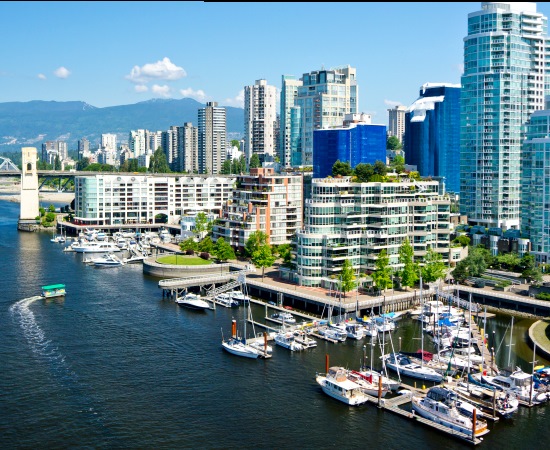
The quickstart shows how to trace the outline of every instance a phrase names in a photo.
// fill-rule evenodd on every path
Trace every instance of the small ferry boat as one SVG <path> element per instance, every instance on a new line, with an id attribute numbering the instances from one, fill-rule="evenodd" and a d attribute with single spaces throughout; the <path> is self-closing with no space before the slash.
<path id="1" fill-rule="evenodd" d="M 41 286 L 42 293 L 42 297 L 47 298 L 51 298 L 65 296 L 66 292 L 65 285 L 63 284 L 56 284 L 52 285 Z"/>

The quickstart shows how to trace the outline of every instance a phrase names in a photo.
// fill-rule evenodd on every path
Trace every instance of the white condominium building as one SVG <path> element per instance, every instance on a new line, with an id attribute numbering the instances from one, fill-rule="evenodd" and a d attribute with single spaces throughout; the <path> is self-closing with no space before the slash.
<path id="1" fill-rule="evenodd" d="M 429 247 L 442 254 L 444 262 L 448 261 L 450 242 L 450 200 L 441 194 L 439 181 L 416 181 L 395 177 L 393 182 L 378 182 L 362 183 L 352 182 L 351 177 L 312 179 L 312 199 L 306 199 L 304 229 L 296 233 L 296 269 L 295 279 L 300 285 L 330 287 L 334 276 L 338 277 L 345 259 L 350 261 L 357 275 L 375 270 L 375 262 L 382 250 L 386 250 L 391 268 L 399 268 L 399 249 L 407 236 L 413 247 L 416 262 L 421 262 Z"/>
<path id="2" fill-rule="evenodd" d="M 153 175 L 138 175 L 99 174 L 92 176 L 75 176 L 75 223 L 82 225 L 108 225 L 138 223 L 154 223 L 157 215 L 166 215 L 168 224 L 178 224 L 181 216 L 190 211 L 200 211 L 220 213 L 223 205 L 229 197 L 234 187 L 235 178 L 220 176 L 184 176 L 180 174 L 159 176 Z"/>

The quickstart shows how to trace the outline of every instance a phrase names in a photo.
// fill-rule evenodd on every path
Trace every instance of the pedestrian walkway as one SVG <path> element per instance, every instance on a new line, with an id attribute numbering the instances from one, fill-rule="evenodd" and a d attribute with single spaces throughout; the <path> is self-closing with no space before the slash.
<path id="1" fill-rule="evenodd" d="M 530 327 L 528 332 L 529 338 L 533 344 L 536 344 L 537 348 L 536 352 L 543 356 L 545 359 L 550 360 L 550 340 L 548 337 L 547 330 L 550 326 L 550 319 L 544 319 L 536 322 Z"/>

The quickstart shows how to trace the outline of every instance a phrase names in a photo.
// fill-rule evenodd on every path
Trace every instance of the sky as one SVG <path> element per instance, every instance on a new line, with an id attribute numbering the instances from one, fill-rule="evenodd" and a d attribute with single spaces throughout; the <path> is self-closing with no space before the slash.
<path id="1" fill-rule="evenodd" d="M 54 2 L 0 1 L 0 43 L 0 102 L 25 102 L 33 100 L 82 101 L 97 107 L 133 104 L 153 98 L 192 98 L 200 102 L 215 101 L 221 106 L 243 107 L 244 87 L 262 78 L 280 91 L 282 74 L 299 77 L 311 71 L 349 65 L 356 68 L 359 91 L 358 112 L 372 114 L 374 124 L 388 124 L 387 109 L 399 104 L 409 106 L 417 99 L 420 87 L 427 82 L 459 83 L 463 65 L 463 38 L 467 35 L 467 14 L 481 9 L 481 2 L 350 3 L 346 2 L 309 3 L 293 2 L 222 3 L 143 1 L 124 2 L 108 1 Z M 549 17 L 550 3 L 537 3 L 537 10 Z"/>

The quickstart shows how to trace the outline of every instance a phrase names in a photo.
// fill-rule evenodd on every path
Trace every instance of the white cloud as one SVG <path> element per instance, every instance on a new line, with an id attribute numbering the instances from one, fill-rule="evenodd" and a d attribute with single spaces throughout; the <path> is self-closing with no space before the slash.
<path id="1" fill-rule="evenodd" d="M 64 79 L 68 78 L 71 73 L 69 70 L 62 66 L 61 66 L 53 72 L 56 77 Z"/>
<path id="2" fill-rule="evenodd" d="M 46 79 L 46 76 L 44 74 L 40 73 L 37 76 L 39 79 L 44 80 Z"/>
<path id="3" fill-rule="evenodd" d="M 389 100 L 385 99 L 384 102 L 387 106 L 396 107 L 394 106 L 399 106 L 403 105 L 403 103 L 398 101 Z"/>
<path id="4" fill-rule="evenodd" d="M 183 68 L 179 67 L 172 63 L 168 57 L 164 57 L 163 59 L 154 63 L 148 63 L 140 67 L 136 65 L 132 68 L 131 73 L 124 78 L 136 83 L 145 83 L 152 80 L 163 80 L 170 81 L 177 80 L 186 76 L 187 74 Z"/>
<path id="5" fill-rule="evenodd" d="M 143 85 L 139 84 L 141 85 L 136 85 L 134 89 L 135 89 L 135 91 L 140 93 L 148 91 L 148 87 L 145 85 Z"/>
<path id="6" fill-rule="evenodd" d="M 185 98 L 191 98 L 200 102 L 204 102 L 208 97 L 203 90 L 200 89 L 195 91 L 191 88 L 187 88 L 189 89 L 182 89 L 179 91 L 181 95 Z"/>
<path id="7" fill-rule="evenodd" d="M 236 97 L 232 98 L 226 98 L 224 102 L 225 107 L 226 106 L 231 106 L 243 108 L 244 106 L 244 89 L 242 89 L 237 95 Z"/>
<path id="8" fill-rule="evenodd" d="M 170 88 L 167 84 L 162 86 L 154 84 L 151 89 L 152 92 L 159 97 L 166 98 L 170 98 Z"/>

